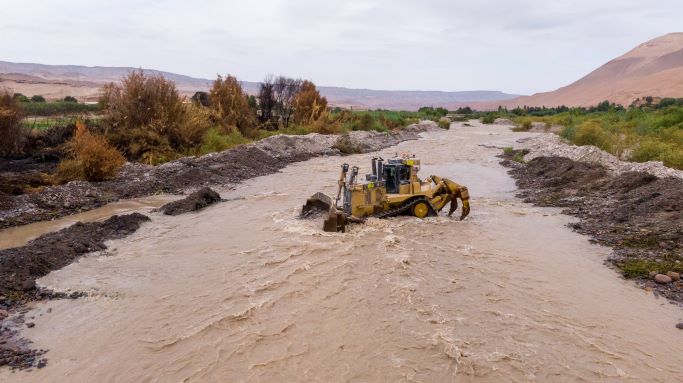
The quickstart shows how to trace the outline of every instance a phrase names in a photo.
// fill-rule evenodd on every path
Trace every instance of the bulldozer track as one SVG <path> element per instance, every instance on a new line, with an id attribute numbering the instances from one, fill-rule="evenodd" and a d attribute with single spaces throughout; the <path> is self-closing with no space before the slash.
<path id="1" fill-rule="evenodd" d="M 432 205 L 428 199 L 424 198 L 416 198 L 403 205 L 393 209 L 373 214 L 372 217 L 383 219 L 384 218 L 395 217 L 400 215 L 408 211 L 419 202 L 425 202 L 429 206 L 430 212 L 428 215 L 429 216 L 437 215 L 436 210 Z"/>

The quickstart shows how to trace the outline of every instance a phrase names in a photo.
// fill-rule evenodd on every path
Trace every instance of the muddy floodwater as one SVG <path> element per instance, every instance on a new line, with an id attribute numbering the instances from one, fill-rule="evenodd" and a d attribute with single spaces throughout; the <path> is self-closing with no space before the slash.
<path id="1" fill-rule="evenodd" d="M 281 173 L 253 179 L 232 190 L 219 191 L 228 200 L 199 212 L 172 217 L 151 213 L 152 220 L 130 237 L 112 242 L 106 254 L 91 255 L 38 281 L 57 290 L 85 290 L 89 297 L 36 304 L 30 313 L 36 326 L 24 332 L 37 348 L 47 348 L 48 367 L 31 371 L 0 370 L 0 381 L 43 382 L 610 382 L 683 382 L 683 333 L 674 326 L 683 319 L 683 311 L 624 280 L 602 264 L 610 250 L 593 244 L 564 226 L 571 220 L 554 209 L 533 207 L 515 198 L 515 184 L 494 156 L 524 135 L 498 125 L 465 127 L 456 124 L 451 130 L 426 133 L 422 140 L 406 142 L 380 153 L 385 159 L 396 153 L 414 153 L 422 159 L 421 176 L 442 175 L 470 187 L 472 214 L 463 222 L 443 215 L 423 220 L 401 217 L 354 226 L 345 234 L 322 233 L 320 220 L 303 221 L 296 218 L 304 199 L 319 190 L 333 195 L 341 162 L 359 165 L 364 175 L 374 154 L 319 158 L 287 166 Z"/>

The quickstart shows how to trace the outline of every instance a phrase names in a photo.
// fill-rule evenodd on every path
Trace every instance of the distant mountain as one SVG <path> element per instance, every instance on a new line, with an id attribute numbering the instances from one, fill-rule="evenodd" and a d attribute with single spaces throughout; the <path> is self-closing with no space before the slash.
<path id="1" fill-rule="evenodd" d="M 378 108 L 399 109 L 416 109 L 422 106 L 442 106 L 447 107 L 457 104 L 464 104 L 470 102 L 479 102 L 499 100 L 508 100 L 518 96 L 497 91 L 483 91 L 485 90 L 451 92 L 439 91 L 395 91 L 360 89 L 353 89 L 338 87 L 323 87 L 319 90 L 332 104 L 346 106 L 356 106 L 374 109 Z"/>
<path id="2" fill-rule="evenodd" d="M 71 95 L 83 100 L 96 100 L 101 85 L 108 82 L 116 82 L 136 68 L 126 67 L 91 67 L 72 65 L 49 65 L 29 63 L 16 63 L 0 61 L 0 87 L 6 87 L 27 95 L 40 94 L 50 99 L 56 99 Z M 497 91 L 470 91 L 452 92 L 430 91 L 395 91 L 360 89 L 319 86 L 322 94 L 327 97 L 331 105 L 358 108 L 416 109 L 422 106 L 449 106 L 471 102 L 484 102 L 498 100 L 508 100 L 518 96 Z M 145 73 L 160 74 L 176 83 L 179 90 L 186 95 L 190 95 L 197 91 L 207 91 L 213 80 L 196 78 L 178 74 L 148 69 L 144 69 Z M 258 83 L 243 81 L 244 90 L 252 94 L 257 91 Z"/>
<path id="3" fill-rule="evenodd" d="M 504 107 L 527 106 L 591 106 L 605 100 L 629 106 L 635 99 L 648 96 L 673 97 L 683 97 L 683 33 L 671 33 L 643 43 L 627 53 L 610 61 L 574 83 L 554 91 L 516 98 L 503 103 Z M 493 104 L 488 104 L 489 108 L 498 106 Z"/>

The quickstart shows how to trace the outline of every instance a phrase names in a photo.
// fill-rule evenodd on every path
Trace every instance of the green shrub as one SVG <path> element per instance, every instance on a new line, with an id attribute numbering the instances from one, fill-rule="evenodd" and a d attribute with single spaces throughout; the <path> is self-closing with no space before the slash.
<path id="1" fill-rule="evenodd" d="M 667 151 L 668 147 L 666 144 L 654 139 L 647 139 L 640 142 L 637 148 L 633 150 L 630 159 L 636 162 L 645 162 L 649 161 L 660 160 L 663 152 Z"/>
<path id="2" fill-rule="evenodd" d="M 662 261 L 658 262 L 649 260 L 637 259 L 629 259 L 618 265 L 621 269 L 623 275 L 627 278 L 644 278 L 648 277 L 650 272 L 654 272 L 664 274 L 670 271 L 674 271 L 679 272 L 683 271 L 683 263 L 676 263 L 672 261 Z"/>
<path id="3" fill-rule="evenodd" d="M 526 161 L 524 159 L 525 154 L 523 150 L 522 152 L 521 150 L 514 153 L 512 160 L 519 163 L 526 163 Z"/>
<path id="4" fill-rule="evenodd" d="M 45 98 L 41 95 L 35 95 L 30 98 L 31 103 L 32 102 L 38 103 L 42 103 L 46 102 Z"/>
<path id="5" fill-rule="evenodd" d="M 520 120 L 516 122 L 516 126 L 511 129 L 516 132 L 525 132 L 529 131 L 532 127 L 532 122 L 530 119 L 526 118 L 520 118 Z"/>
<path id="6" fill-rule="evenodd" d="M 385 130 L 383 126 L 382 126 L 374 119 L 372 115 L 368 113 L 364 113 L 355 119 L 354 120 L 351 125 L 351 129 L 355 131 L 362 130 L 362 131 L 379 130 Z"/>
<path id="7" fill-rule="evenodd" d="M 228 133 L 221 133 L 218 129 L 212 128 L 207 131 L 203 137 L 203 141 L 199 149 L 197 154 L 202 155 L 214 152 L 218 152 L 252 142 L 243 136 L 239 131 L 235 129 Z"/>
<path id="8" fill-rule="evenodd" d="M 450 119 L 444 118 L 443 118 L 438 121 L 438 126 L 443 129 L 449 129 L 451 124 L 451 123 Z"/>
<path id="9" fill-rule="evenodd" d="M 17 101 L 17 102 L 26 103 L 30 102 L 30 99 L 26 96 L 20 93 L 14 93 L 13 95 L 13 99 Z"/>
<path id="10" fill-rule="evenodd" d="M 635 162 L 658 161 L 662 161 L 667 166 L 678 169 L 683 169 L 683 147 L 672 143 L 668 143 L 655 139 L 646 139 L 641 141 L 633 151 L 630 157 L 630 160 Z"/>
<path id="11" fill-rule="evenodd" d="M 581 146 L 586 145 L 592 145 L 600 148 L 609 151 L 611 147 L 610 139 L 610 135 L 602 129 L 599 123 L 594 121 L 586 121 L 579 126 L 574 133 L 573 142 L 577 145 Z"/>
<path id="12" fill-rule="evenodd" d="M 487 113 L 480 118 L 482 119 L 480 119 L 483 124 L 492 124 L 495 122 L 496 116 L 494 113 Z"/>

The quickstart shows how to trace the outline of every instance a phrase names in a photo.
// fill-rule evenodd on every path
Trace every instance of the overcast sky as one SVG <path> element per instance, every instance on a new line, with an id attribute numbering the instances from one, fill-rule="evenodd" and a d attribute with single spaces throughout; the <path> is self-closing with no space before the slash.
<path id="1" fill-rule="evenodd" d="M 209 78 L 230 72 L 242 80 L 257 81 L 270 73 L 310 79 L 318 84 L 379 89 L 437 90 L 496 90 L 524 94 L 554 89 L 569 83 L 640 43 L 663 34 L 683 30 L 683 0 L 557 0 L 472 0 L 468 1 L 428 0 L 352 0 L 330 1 L 317 0 L 207 1 L 196 0 L 116 1 L 92 0 L 32 1 L 0 0 L 0 60 L 38 63 L 144 67 Z"/>

